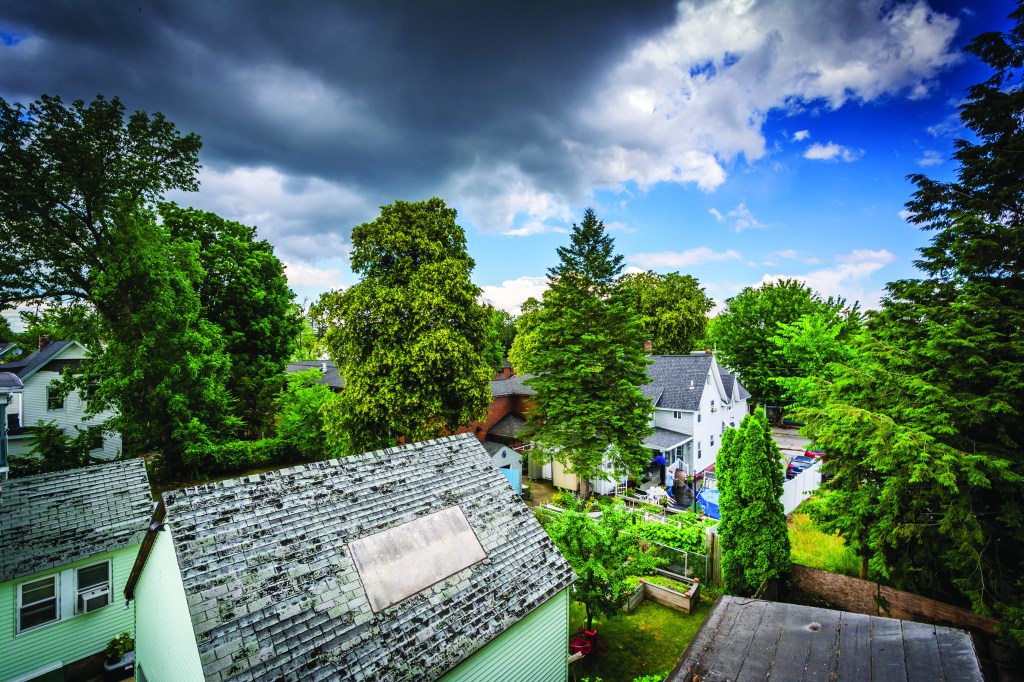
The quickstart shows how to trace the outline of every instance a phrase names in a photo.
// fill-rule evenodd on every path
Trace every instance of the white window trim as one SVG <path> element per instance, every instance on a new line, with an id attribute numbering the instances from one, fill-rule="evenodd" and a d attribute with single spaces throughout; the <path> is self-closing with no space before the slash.
<path id="1" fill-rule="evenodd" d="M 29 578 L 19 583 L 16 588 L 16 608 L 15 612 L 16 636 L 31 633 L 68 619 L 87 615 L 111 606 L 115 603 L 114 579 L 112 562 L 110 558 L 86 563 L 51 574 Z M 47 579 L 52 578 L 56 580 L 57 619 L 25 629 L 21 628 L 22 587 L 27 584 Z M 78 599 L 79 591 L 77 583 L 79 571 L 101 564 L 107 564 L 107 584 L 108 604 L 86 613 L 78 611 Z"/>
<path id="2" fill-rule="evenodd" d="M 16 635 L 19 635 L 35 631 L 61 621 L 63 616 L 61 605 L 61 590 L 62 586 L 61 573 L 32 578 L 19 583 L 16 590 L 16 610 L 15 614 L 16 622 Z M 22 628 L 21 623 L 21 614 L 23 606 L 23 588 L 30 583 L 38 582 L 52 578 L 54 582 L 54 597 L 56 604 L 56 618 L 50 621 L 26 628 Z"/>

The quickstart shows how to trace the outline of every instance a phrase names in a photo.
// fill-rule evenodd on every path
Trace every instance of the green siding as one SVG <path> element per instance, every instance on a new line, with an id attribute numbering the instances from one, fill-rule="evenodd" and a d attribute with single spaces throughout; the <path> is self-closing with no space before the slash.
<path id="1" fill-rule="evenodd" d="M 189 611 L 178 565 L 169 531 L 159 532 L 135 590 L 136 662 L 144 670 L 146 682 L 158 682 L 165 680 L 176 682 L 200 682 L 204 679 Z"/>
<path id="2" fill-rule="evenodd" d="M 65 665 L 102 651 L 113 636 L 125 631 L 133 631 L 133 611 L 125 608 L 123 592 L 139 546 L 134 546 L 62 566 L 58 569 L 40 572 L 0 584 L 0 676 L 0 680 L 14 678 L 59 660 Z M 111 604 L 91 613 L 78 615 L 17 635 L 16 611 L 17 585 L 25 582 L 107 559 L 111 560 L 112 583 Z"/>
<path id="3" fill-rule="evenodd" d="M 561 591 L 443 677 L 441 682 L 506 682 L 510 680 L 521 682 L 566 682 L 568 675 L 568 589 Z"/>

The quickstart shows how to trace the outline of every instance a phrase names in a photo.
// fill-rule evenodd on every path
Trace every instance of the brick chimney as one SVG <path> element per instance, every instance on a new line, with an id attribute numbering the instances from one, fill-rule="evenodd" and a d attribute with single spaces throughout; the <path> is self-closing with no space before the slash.
<path id="1" fill-rule="evenodd" d="M 705 350 L 705 354 L 708 355 L 712 355 L 713 353 L 711 348 L 706 348 Z"/>
<path id="2" fill-rule="evenodd" d="M 52 340 L 51 336 L 44 334 L 40 334 L 38 338 L 38 349 L 41 350 L 47 346 Z"/>
<path id="3" fill-rule="evenodd" d="M 651 353 L 653 348 L 653 342 L 650 340 L 648 340 L 644 342 L 643 349 L 645 353 Z"/>

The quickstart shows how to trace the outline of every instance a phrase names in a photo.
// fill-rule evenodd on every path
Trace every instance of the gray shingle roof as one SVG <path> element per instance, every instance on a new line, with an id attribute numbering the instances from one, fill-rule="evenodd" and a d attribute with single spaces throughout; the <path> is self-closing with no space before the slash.
<path id="1" fill-rule="evenodd" d="M 732 401 L 744 400 L 752 396 L 742 385 L 735 376 L 725 369 L 719 366 L 719 373 L 728 398 Z"/>
<path id="2" fill-rule="evenodd" d="M 719 599 L 675 668 L 667 678 L 667 682 L 690 682 L 694 680 L 720 680 L 781 678 L 854 681 L 915 679 L 982 681 L 980 666 L 971 638 L 966 632 L 952 628 L 820 608 L 724 596 Z"/>
<path id="3" fill-rule="evenodd" d="M 703 353 L 691 355 L 676 355 L 652 356 L 653 363 L 648 367 L 648 375 L 652 378 L 651 392 L 662 391 L 654 406 L 661 408 L 692 411 L 699 410 L 701 397 L 705 386 L 706 377 L 710 370 L 713 356 Z"/>
<path id="4" fill-rule="evenodd" d="M 0 364 L 0 370 L 14 373 L 22 379 L 35 372 L 61 351 L 77 342 L 71 341 L 52 341 L 44 347 L 20 359 L 2 364 Z"/>
<path id="5" fill-rule="evenodd" d="M 530 396 L 535 394 L 535 390 L 529 386 L 523 384 L 524 380 L 528 379 L 532 376 L 527 374 L 513 376 L 506 379 L 498 379 L 490 381 L 492 397 L 498 397 L 511 395 L 526 396 Z"/>
<path id="6" fill-rule="evenodd" d="M 316 369 L 322 372 L 322 376 L 317 384 L 326 385 L 334 389 L 340 389 L 344 387 L 344 378 L 340 377 L 338 368 L 333 362 L 317 360 L 315 361 L 300 361 L 287 364 L 286 371 L 289 373 L 294 373 Z M 322 371 L 324 363 L 326 366 L 326 371 Z"/>
<path id="7" fill-rule="evenodd" d="M 643 446 L 649 449 L 664 450 L 672 448 L 684 443 L 688 440 L 692 439 L 692 434 L 688 434 L 658 427 L 655 427 L 653 433 L 644 440 Z"/>
<path id="8" fill-rule="evenodd" d="M 481 444 L 484 448 L 489 454 L 493 455 L 500 451 L 500 450 L 506 446 L 504 444 L 490 441 L 481 441 Z"/>
<path id="9" fill-rule="evenodd" d="M 9 392 L 23 390 L 23 384 L 15 373 L 7 371 L 0 371 L 0 391 Z"/>
<path id="10" fill-rule="evenodd" d="M 0 581 L 6 581 L 140 543 L 149 524 L 153 503 L 144 462 L 139 458 L 5 481 L 0 506 Z"/>
<path id="11" fill-rule="evenodd" d="M 504 417 L 488 429 L 488 434 L 496 435 L 511 438 L 516 438 L 526 425 L 525 419 L 521 415 L 511 412 Z"/>
<path id="12" fill-rule="evenodd" d="M 442 675 L 572 582 L 574 573 L 503 476 L 491 466 L 489 455 L 471 433 L 209 484 L 163 495 L 206 680 L 325 680 L 432 680 Z M 374 614 L 351 554 L 349 544 L 445 509 L 460 508 L 488 557 Z M 402 476 L 380 477 L 398 461 L 409 463 Z"/>

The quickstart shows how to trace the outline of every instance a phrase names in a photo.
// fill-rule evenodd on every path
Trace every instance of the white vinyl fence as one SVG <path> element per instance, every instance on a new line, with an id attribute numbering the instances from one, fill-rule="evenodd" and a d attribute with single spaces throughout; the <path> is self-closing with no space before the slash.
<path id="1" fill-rule="evenodd" d="M 784 487 L 783 494 L 781 499 L 784 507 L 784 513 L 788 515 L 792 512 L 812 493 L 821 486 L 821 461 L 816 461 L 813 465 L 800 473 L 792 479 L 784 481 Z"/>

